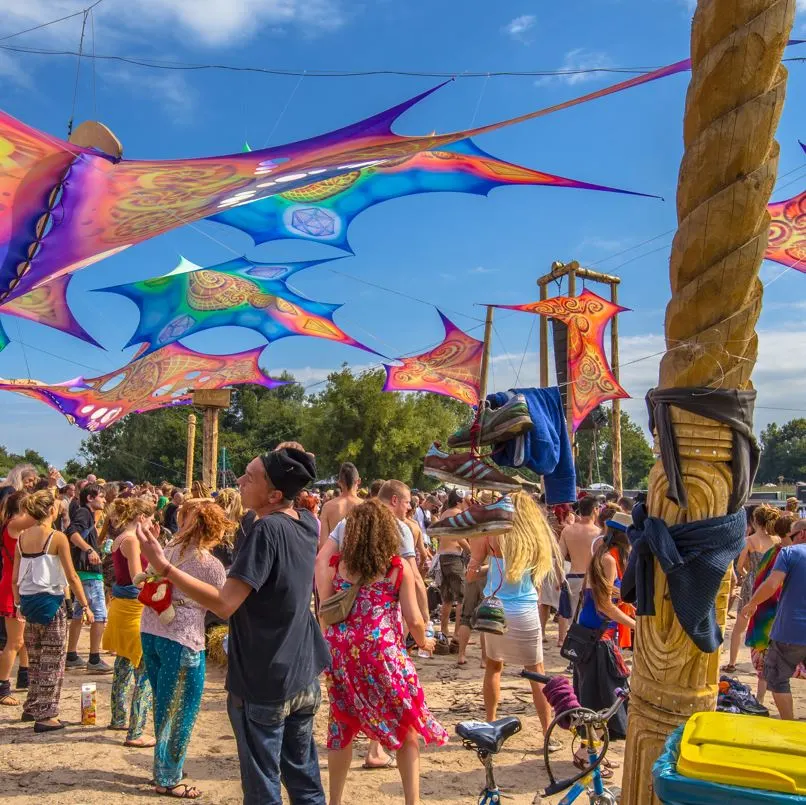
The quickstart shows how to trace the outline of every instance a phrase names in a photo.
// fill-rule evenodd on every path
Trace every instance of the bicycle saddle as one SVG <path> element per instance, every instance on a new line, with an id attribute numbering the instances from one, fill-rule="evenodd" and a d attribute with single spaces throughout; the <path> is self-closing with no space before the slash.
<path id="1" fill-rule="evenodd" d="M 499 752 L 506 740 L 521 730 L 521 721 L 516 717 L 507 717 L 491 722 L 465 721 L 456 725 L 455 731 L 462 739 L 476 748 L 493 754 Z"/>

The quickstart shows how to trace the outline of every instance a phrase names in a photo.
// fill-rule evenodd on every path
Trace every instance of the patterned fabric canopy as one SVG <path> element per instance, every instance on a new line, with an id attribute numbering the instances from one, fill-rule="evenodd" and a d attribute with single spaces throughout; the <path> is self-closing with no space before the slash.
<path id="1" fill-rule="evenodd" d="M 355 172 L 363 168 L 397 162 L 425 151 L 440 150 L 476 135 L 535 118 L 685 70 L 685 60 L 563 103 L 468 131 L 412 137 L 394 135 L 392 125 L 397 118 L 434 90 L 428 91 L 372 117 L 333 132 L 283 146 L 220 157 L 158 161 L 124 160 L 59 140 L 0 112 L 0 198 L 13 200 L 0 204 L 0 304 L 7 303 L 57 276 L 70 273 L 149 238 L 230 208 Z M 305 215 L 296 218 L 305 228 L 317 227 L 315 220 L 305 223 Z"/>
<path id="2" fill-rule="evenodd" d="M 506 185 L 539 185 L 605 191 L 638 195 L 642 194 L 565 178 L 533 170 L 499 160 L 478 148 L 471 140 L 464 140 L 439 150 L 425 151 L 395 160 L 389 160 L 291 190 L 248 204 L 238 206 L 215 215 L 209 219 L 245 231 L 258 244 L 280 239 L 299 239 L 325 243 L 352 252 L 348 239 L 348 227 L 358 215 L 371 207 L 388 200 L 416 194 L 447 191 L 486 195 L 494 188 Z"/>
<path id="3" fill-rule="evenodd" d="M 483 343 L 469 336 L 453 324 L 445 315 L 438 311 L 445 330 L 444 340 L 435 348 L 418 356 L 399 358 L 400 366 L 385 365 L 387 376 L 383 391 L 426 391 L 449 396 L 471 405 L 477 405 L 479 397 L 479 383 Z"/>
<path id="4" fill-rule="evenodd" d="M 268 376 L 258 365 L 262 347 L 234 354 L 217 356 L 201 354 L 177 344 L 173 344 L 149 355 L 137 358 L 120 369 L 98 377 L 86 379 L 82 377 L 56 384 L 48 384 L 33 380 L 0 380 L 0 391 L 13 391 L 41 401 L 64 414 L 71 423 L 90 431 L 101 431 L 132 412 L 143 412 L 171 406 L 188 404 L 191 400 L 190 390 L 213 389 L 248 383 L 273 388 L 286 384 Z"/>
<path id="5" fill-rule="evenodd" d="M 600 403 L 608 400 L 630 396 L 617 382 L 612 372 L 604 350 L 604 334 L 607 325 L 616 314 L 628 310 L 607 300 L 586 289 L 581 295 L 573 297 L 556 297 L 543 301 L 521 305 L 497 305 L 497 307 L 534 313 L 556 319 L 566 324 L 568 328 L 569 376 L 569 390 L 572 402 L 572 420 L 574 431 L 578 428 L 590 412 Z"/>
<path id="6" fill-rule="evenodd" d="M 333 314 L 340 306 L 310 300 L 291 290 L 286 281 L 297 271 L 331 261 L 327 260 L 286 263 L 258 263 L 239 258 L 208 268 L 202 268 L 183 258 L 175 270 L 165 276 L 99 290 L 120 294 L 133 301 L 140 311 L 140 320 L 136 331 L 127 345 L 147 343 L 144 355 L 196 333 L 224 326 L 239 326 L 257 331 L 270 342 L 292 335 L 311 336 L 335 341 L 373 352 L 342 331 L 333 321 Z"/>

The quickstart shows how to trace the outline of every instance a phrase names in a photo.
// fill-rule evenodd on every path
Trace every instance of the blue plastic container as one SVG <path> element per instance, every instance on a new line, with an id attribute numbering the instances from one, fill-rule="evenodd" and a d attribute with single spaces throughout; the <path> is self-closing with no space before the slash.
<path id="1" fill-rule="evenodd" d="M 655 792 L 663 805 L 806 805 L 806 797 L 724 785 L 685 777 L 677 773 L 677 761 L 679 756 L 681 739 L 684 727 L 679 727 L 668 739 L 664 750 L 653 768 L 653 775 Z"/>

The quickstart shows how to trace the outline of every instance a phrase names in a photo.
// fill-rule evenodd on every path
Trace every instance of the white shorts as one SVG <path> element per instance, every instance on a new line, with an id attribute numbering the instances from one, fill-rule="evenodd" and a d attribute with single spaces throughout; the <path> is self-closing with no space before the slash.
<path id="1" fill-rule="evenodd" d="M 559 607 L 560 590 L 552 575 L 549 575 L 542 583 L 539 593 L 539 605 L 547 605 L 555 609 Z"/>
<path id="2" fill-rule="evenodd" d="M 578 603 L 582 594 L 585 579 L 584 574 L 577 577 L 566 576 L 570 594 L 572 617 L 576 611 Z"/>
<path id="3" fill-rule="evenodd" d="M 492 660 L 499 661 L 518 667 L 528 667 L 543 663 L 543 656 L 542 633 L 537 606 L 528 611 L 515 614 L 505 612 L 507 627 L 505 635 L 485 634 L 486 656 Z"/>

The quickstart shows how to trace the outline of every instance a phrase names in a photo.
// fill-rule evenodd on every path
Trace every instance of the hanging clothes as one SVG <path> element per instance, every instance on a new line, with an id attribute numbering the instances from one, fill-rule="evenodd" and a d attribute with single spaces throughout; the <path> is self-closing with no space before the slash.
<path id="1" fill-rule="evenodd" d="M 495 393 L 487 396 L 487 400 L 493 409 L 500 407 L 516 394 L 522 395 L 526 400 L 533 428 L 516 438 L 496 445 L 491 458 L 500 466 L 513 467 L 523 466 L 544 477 L 546 505 L 576 502 L 576 482 L 575 465 L 559 387 L 545 388 L 524 388 Z"/>

